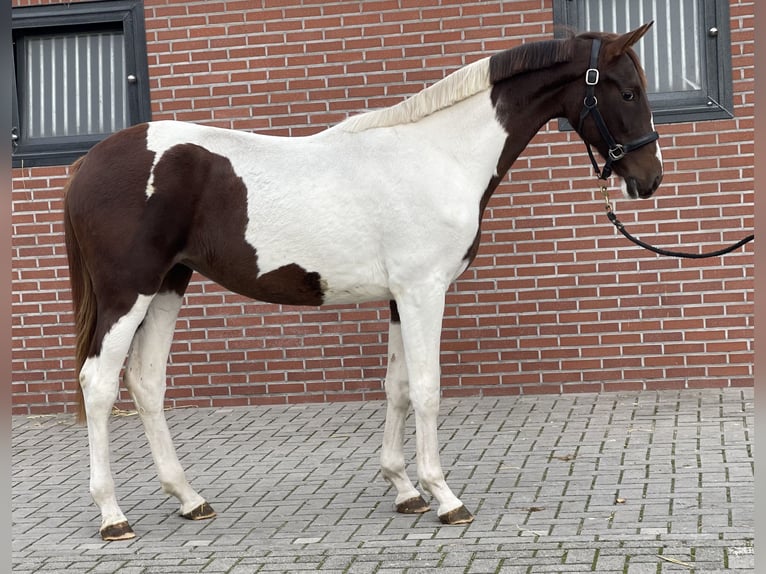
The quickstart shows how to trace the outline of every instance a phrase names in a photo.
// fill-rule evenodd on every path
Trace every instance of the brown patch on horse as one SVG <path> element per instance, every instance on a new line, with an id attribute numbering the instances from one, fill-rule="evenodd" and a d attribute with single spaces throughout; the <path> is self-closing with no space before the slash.
<path id="1" fill-rule="evenodd" d="M 99 143 L 71 166 L 71 174 L 64 189 L 64 211 L 65 239 L 75 320 L 76 354 L 75 369 L 78 393 L 78 421 L 85 422 L 85 415 L 82 393 L 79 383 L 79 374 L 87 358 L 99 354 L 103 337 L 114 322 L 131 307 L 135 300 L 135 293 L 122 293 L 115 286 L 134 270 L 121 268 L 124 261 L 110 257 L 132 232 L 130 214 L 142 208 L 142 198 L 154 153 L 146 151 L 146 124 L 141 124 L 127 129 Z M 110 299 L 110 307 L 99 306 L 99 293 L 105 294 L 104 299 Z M 99 266 L 103 261 L 117 265 L 105 269 Z M 114 217 L 114 210 L 125 212 L 125 217 Z M 105 258 L 104 251 L 110 253 Z"/>
<path id="2" fill-rule="evenodd" d="M 101 340 L 112 324 L 131 308 L 138 293 L 155 294 L 169 266 L 159 269 L 151 269 L 153 276 L 148 278 L 148 270 L 154 263 L 154 258 L 147 259 L 142 248 L 145 231 L 146 186 L 154 154 L 146 148 L 146 124 L 128 128 L 94 146 L 85 157 L 69 188 L 65 199 L 73 235 L 89 272 L 95 295 L 100 304 L 99 311 L 109 317 L 97 317 L 97 330 L 88 356 L 99 354 Z"/>
<path id="3" fill-rule="evenodd" d="M 256 281 L 258 290 L 261 294 L 261 300 L 267 300 L 274 303 L 282 303 L 296 305 L 321 305 L 324 299 L 320 276 L 315 272 L 308 272 L 297 264 L 292 263 L 266 273 L 259 276 Z"/>
<path id="4" fill-rule="evenodd" d="M 148 202 L 149 209 L 154 203 L 161 208 L 155 210 L 147 209 L 147 216 L 157 219 L 151 228 L 162 230 L 159 248 L 173 254 L 178 262 L 197 271 L 228 289 L 253 299 L 274 303 L 298 305 L 320 305 L 324 298 L 322 280 L 318 273 L 309 271 L 294 262 L 260 275 L 257 250 L 245 240 L 248 222 L 247 211 L 247 189 L 241 177 L 237 175 L 229 159 L 195 144 L 179 144 L 167 150 L 154 168 L 154 192 Z M 158 242 L 153 239 L 150 243 L 156 250 Z"/>

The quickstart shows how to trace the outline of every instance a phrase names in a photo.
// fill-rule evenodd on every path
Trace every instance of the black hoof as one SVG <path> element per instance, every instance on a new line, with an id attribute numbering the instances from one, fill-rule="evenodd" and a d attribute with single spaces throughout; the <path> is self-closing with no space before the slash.
<path id="1" fill-rule="evenodd" d="M 132 539 L 136 536 L 134 532 L 127 521 L 126 521 L 115 524 L 106 526 L 100 530 L 100 534 L 103 540 L 108 541 L 115 541 Z"/>
<path id="2" fill-rule="evenodd" d="M 181 515 L 185 518 L 191 520 L 199 520 L 208 519 L 212 518 L 216 516 L 216 512 L 212 508 L 207 502 L 203 502 L 202 504 L 194 509 L 188 513 Z"/>
<path id="3" fill-rule="evenodd" d="M 396 512 L 404 514 L 419 514 L 424 513 L 430 510 L 430 506 L 421 496 L 417 496 L 396 505 Z"/>
<path id="4" fill-rule="evenodd" d="M 444 524 L 454 525 L 471 523 L 474 519 L 474 516 L 463 506 L 439 516 L 440 521 Z"/>

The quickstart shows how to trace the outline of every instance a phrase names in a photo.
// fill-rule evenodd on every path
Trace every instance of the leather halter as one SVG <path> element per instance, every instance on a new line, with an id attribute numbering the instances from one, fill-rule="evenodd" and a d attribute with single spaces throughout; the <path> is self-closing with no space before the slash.
<path id="1" fill-rule="evenodd" d="M 595 87 L 598 83 L 600 78 L 598 67 L 598 59 L 601 43 L 600 38 L 594 38 L 592 45 L 589 67 L 585 74 L 586 90 L 586 95 L 583 102 L 583 108 L 580 114 L 578 132 L 582 136 L 582 127 L 585 119 L 591 114 L 602 139 L 608 145 L 608 155 L 604 167 L 600 170 L 590 144 L 583 138 L 592 164 L 599 179 L 606 180 L 611 176 L 613 163 L 623 158 L 626 154 L 658 139 L 660 134 L 654 131 L 626 144 L 617 143 L 612 136 L 605 123 L 603 118 L 598 109 L 598 101 L 595 95 Z"/>

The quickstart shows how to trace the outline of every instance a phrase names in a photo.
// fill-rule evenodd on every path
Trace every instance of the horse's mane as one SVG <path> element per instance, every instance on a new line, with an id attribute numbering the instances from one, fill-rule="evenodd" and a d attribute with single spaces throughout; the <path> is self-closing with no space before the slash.
<path id="1" fill-rule="evenodd" d="M 598 32 L 585 32 L 578 35 L 566 29 L 567 38 L 526 43 L 481 59 L 461 68 L 416 94 L 393 106 L 352 116 L 337 125 L 340 129 L 350 132 L 359 132 L 378 127 L 387 127 L 417 121 L 438 111 L 453 105 L 490 87 L 496 83 L 526 72 L 548 68 L 571 60 L 573 56 L 574 38 L 591 39 L 599 37 L 607 41 L 618 38 L 617 34 Z M 637 55 L 631 48 L 626 51 L 639 72 L 643 85 L 646 86 L 646 77 Z"/>
<path id="2" fill-rule="evenodd" d="M 358 132 L 377 127 L 387 127 L 417 121 L 440 110 L 455 104 L 479 92 L 489 88 L 495 83 L 528 71 L 543 69 L 572 59 L 573 45 L 570 39 L 538 41 L 520 45 L 474 62 L 461 68 L 409 98 L 393 106 L 352 116 L 338 125 L 341 130 L 352 132 Z"/>
<path id="3" fill-rule="evenodd" d="M 350 117 L 338 125 L 341 129 L 351 132 L 358 132 L 377 127 L 387 127 L 416 121 L 461 101 L 491 86 L 489 75 L 489 56 L 465 66 L 396 105 Z"/>
<path id="4" fill-rule="evenodd" d="M 521 45 L 514 48 L 497 53 L 490 58 L 490 80 L 492 84 L 505 80 L 525 72 L 543 69 L 572 60 L 573 42 L 567 40 L 546 40 Z"/>

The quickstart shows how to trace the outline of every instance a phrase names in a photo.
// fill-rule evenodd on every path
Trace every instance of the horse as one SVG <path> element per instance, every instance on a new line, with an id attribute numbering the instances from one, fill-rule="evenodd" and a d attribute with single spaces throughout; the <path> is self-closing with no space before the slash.
<path id="1" fill-rule="evenodd" d="M 624 193 L 632 198 L 652 196 L 663 178 L 662 158 L 647 97 L 645 76 L 632 46 L 650 29 L 652 21 L 624 34 L 589 32 L 522 44 L 472 62 L 394 106 L 356 114 L 311 136 L 280 137 L 175 121 L 155 121 L 129 127 L 105 138 L 72 165 L 64 190 L 64 228 L 74 314 L 78 420 L 87 424 L 90 460 L 90 493 L 101 514 L 100 536 L 106 541 L 130 539 L 136 535 L 117 502 L 109 457 L 108 419 L 118 395 L 120 371 L 144 426 L 162 490 L 178 499 L 182 518 L 197 520 L 215 517 L 213 508 L 186 480 L 163 413 L 167 363 L 177 316 L 193 270 L 235 293 L 268 303 L 315 306 L 380 301 L 390 303 L 385 382 L 386 412 L 380 460 L 381 474 L 397 491 L 392 511 L 423 514 L 431 507 L 405 471 L 403 444 L 406 416 L 411 405 L 415 416 L 417 477 L 419 487 L 438 502 L 437 518 L 444 524 L 467 524 L 475 517 L 447 485 L 439 456 L 437 421 L 440 398 L 440 338 L 446 291 L 476 257 L 485 206 L 511 165 L 546 121 L 566 117 L 585 144 L 594 148 L 621 179 Z"/>

